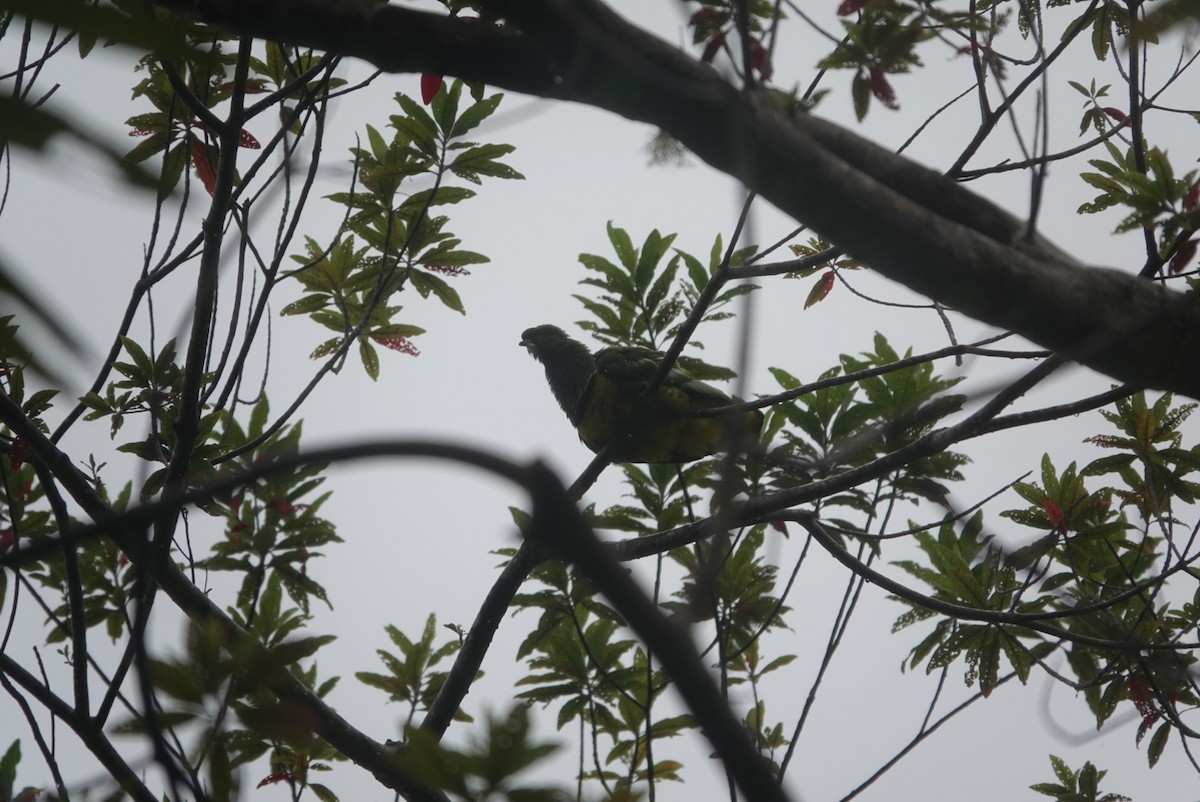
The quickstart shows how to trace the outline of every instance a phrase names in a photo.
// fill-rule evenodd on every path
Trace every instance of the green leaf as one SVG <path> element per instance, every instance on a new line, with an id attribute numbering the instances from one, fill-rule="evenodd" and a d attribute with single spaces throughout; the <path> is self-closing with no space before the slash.
<path id="1" fill-rule="evenodd" d="M 314 793 L 321 802 L 339 802 L 339 799 L 333 791 L 323 784 L 311 783 L 306 787 Z"/>
<path id="2" fill-rule="evenodd" d="M 402 93 L 396 93 L 395 99 L 405 113 L 405 116 L 395 115 L 389 118 L 394 127 L 412 136 L 422 150 L 428 148 L 430 155 L 436 158 L 439 154 L 439 149 L 436 144 L 438 126 L 434 120 L 417 101 Z"/>
<path id="3" fill-rule="evenodd" d="M 607 225 L 607 230 L 610 242 L 622 265 L 632 274 L 637 265 L 637 256 L 628 233 L 624 230 L 614 225 L 610 219 Z"/>
<path id="4" fill-rule="evenodd" d="M 479 184 L 479 175 L 505 179 L 524 179 L 523 175 L 507 165 L 496 160 L 500 157 L 515 151 L 514 146 L 499 144 L 485 144 L 471 147 L 457 155 L 447 166 L 448 170 L 459 177 Z"/>
<path id="5" fill-rule="evenodd" d="M 367 374 L 373 381 L 378 380 L 380 369 L 379 356 L 374 346 L 365 338 L 360 338 L 359 343 L 359 351 L 360 359 Z"/>
<path id="6" fill-rule="evenodd" d="M 458 107 L 462 89 L 462 81 L 456 79 L 445 90 L 438 93 L 434 98 L 431 105 L 433 115 L 444 138 L 448 139 L 458 114 Z"/>
<path id="7" fill-rule="evenodd" d="M 854 111 L 857 119 L 860 123 L 868 113 L 871 99 L 871 91 L 869 79 L 866 73 L 858 71 L 852 80 L 852 98 Z"/>
<path id="8" fill-rule="evenodd" d="M 370 335 L 373 338 L 396 338 L 403 337 L 407 338 L 416 336 L 425 333 L 425 329 L 414 325 L 394 323 L 390 323 L 371 330 Z"/>
<path id="9" fill-rule="evenodd" d="M 1054 755 L 1050 755 L 1049 758 L 1051 762 L 1054 773 L 1059 782 L 1069 788 L 1074 789 L 1076 785 L 1076 774 L 1071 770 L 1066 762 L 1060 758 Z"/>
<path id="10" fill-rule="evenodd" d="M 475 197 L 477 193 L 469 188 L 448 186 L 440 186 L 419 191 L 414 193 L 404 200 L 398 210 L 403 213 L 415 213 L 427 208 L 443 205 L 451 205 Z"/>
<path id="11" fill-rule="evenodd" d="M 634 284 L 642 294 L 648 288 L 655 273 L 655 269 L 676 237 L 675 233 L 664 237 L 655 228 L 647 236 L 642 246 L 634 272 Z"/>
<path id="12" fill-rule="evenodd" d="M 306 314 L 325 308 L 331 301 L 330 296 L 323 294 L 313 294 L 306 296 L 299 300 L 284 306 L 280 313 L 281 316 L 299 315 Z"/>
<path id="13" fill-rule="evenodd" d="M 327 340 L 323 343 L 315 348 L 309 356 L 313 359 L 318 359 L 332 354 L 340 348 L 343 342 L 343 338 L 338 337 Z"/>
<path id="14" fill-rule="evenodd" d="M 13 800 L 13 789 L 16 778 L 16 770 L 21 758 L 20 739 L 13 741 L 0 760 L 0 800 Z"/>
<path id="15" fill-rule="evenodd" d="M 1158 728 L 1149 743 L 1147 750 L 1147 759 L 1149 767 L 1153 768 L 1159 760 L 1168 741 L 1173 728 L 1169 721 L 1164 721 Z"/>
<path id="16" fill-rule="evenodd" d="M 427 298 L 431 294 L 437 297 L 444 305 L 453 310 L 465 315 L 465 310 L 461 299 L 457 291 L 438 276 L 424 271 L 414 270 L 410 276 L 410 281 L 422 296 Z"/>
<path id="17" fill-rule="evenodd" d="M 459 116 L 447 138 L 457 138 L 462 136 L 475 128 L 484 120 L 493 114 L 503 98 L 503 94 L 498 93 L 473 104 Z"/>

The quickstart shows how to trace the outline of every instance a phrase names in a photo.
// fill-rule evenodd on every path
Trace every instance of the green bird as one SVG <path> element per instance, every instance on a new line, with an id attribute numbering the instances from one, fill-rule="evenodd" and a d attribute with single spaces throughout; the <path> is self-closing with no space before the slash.
<path id="1" fill-rule="evenodd" d="M 649 396 L 644 392 L 665 357 L 663 353 L 640 347 L 608 347 L 594 353 L 554 325 L 542 325 L 524 330 L 520 343 L 543 365 L 552 392 L 587 447 L 597 453 L 609 445 L 608 455 L 613 462 L 678 463 L 693 461 L 725 449 L 730 442 L 757 437 L 764 421 L 761 410 L 742 411 L 720 416 L 685 417 L 680 412 L 727 406 L 735 401 L 718 388 L 697 379 L 676 364 L 658 388 Z"/>

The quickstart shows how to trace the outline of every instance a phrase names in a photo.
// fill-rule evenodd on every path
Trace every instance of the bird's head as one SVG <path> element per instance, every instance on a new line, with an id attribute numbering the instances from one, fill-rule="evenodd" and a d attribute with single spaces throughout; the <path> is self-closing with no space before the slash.
<path id="1" fill-rule="evenodd" d="M 526 329 L 522 334 L 520 342 L 544 368 L 548 382 L 555 397 L 572 422 L 577 424 L 582 401 L 595 370 L 594 358 L 590 350 L 554 325 L 545 324 Z"/>
<path id="2" fill-rule="evenodd" d="M 543 361 L 545 356 L 556 348 L 560 347 L 570 339 L 559 327 L 549 324 L 544 324 L 526 329 L 521 336 L 520 345 L 526 348 L 531 355 L 536 359 Z"/>

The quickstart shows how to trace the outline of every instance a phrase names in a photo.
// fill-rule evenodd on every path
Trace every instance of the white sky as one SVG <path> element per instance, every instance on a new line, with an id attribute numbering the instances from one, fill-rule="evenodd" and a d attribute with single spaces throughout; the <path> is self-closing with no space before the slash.
<path id="1" fill-rule="evenodd" d="M 741 202 L 740 188 L 705 167 L 647 168 L 645 148 L 654 130 L 591 109 L 509 95 L 479 138 L 518 146 L 508 161 L 528 178 L 522 182 L 485 182 L 477 199 L 452 210 L 453 231 L 493 261 L 454 281 L 467 304 L 466 318 L 406 293 L 406 320 L 428 328 L 417 359 L 385 353 L 379 383 L 368 381 L 354 359 L 339 376 L 326 378 L 303 410 L 307 446 L 381 437 L 438 437 L 485 446 L 516 459 L 545 457 L 570 481 L 590 460 L 545 386 L 541 369 L 516 343 L 523 328 L 546 321 L 569 327 L 584 315 L 570 294 L 578 291 L 580 251 L 609 255 L 604 223 L 612 219 L 639 243 L 651 228 L 679 233 L 676 246 L 703 256 L 718 232 L 728 238 Z M 390 647 L 382 628 L 390 622 L 415 637 L 429 612 L 467 627 L 496 572 L 492 550 L 515 542 L 506 507 L 523 500 L 488 477 L 423 462 L 397 467 L 374 464 L 335 469 L 328 486 L 336 492 L 324 511 L 347 542 L 311 570 L 329 589 L 335 610 L 319 617 L 312 631 L 337 633 L 339 642 L 319 655 L 322 675 L 344 675 L 333 701 L 350 721 L 378 739 L 394 738 L 401 707 L 382 707 L 379 692 L 356 686 L 353 671 L 381 669 L 373 650 Z M 1098 737 L 1081 699 L 1038 678 L 1027 688 L 1009 685 L 934 736 L 860 797 L 865 800 L 970 798 L 984 802 L 1036 797 L 1027 786 L 1053 780 L 1046 754 L 1059 754 L 1077 769 L 1086 758 L 1111 771 L 1102 787 L 1143 800 L 1194 799 L 1200 784 L 1175 740 L 1154 772 L 1132 747 L 1137 722 L 1126 704 Z M 8 205 L 0 219 L 0 253 L 92 343 L 88 367 L 74 374 L 81 393 L 121 317 L 147 235 L 147 200 L 114 183 L 108 170 L 67 144 L 43 161 L 17 151 Z M 868 586 L 858 616 L 828 676 L 788 777 L 798 800 L 839 799 L 903 746 L 919 724 L 937 677 L 898 673 L 899 662 L 926 627 L 891 636 L 890 624 L 904 609 Z M 881 310 L 838 288 L 827 302 L 801 310 L 811 282 L 774 280 L 758 294 L 748 392 L 774 392 L 768 365 L 810 379 L 836 362 L 837 354 L 868 349 L 877 328 L 898 348 L 919 351 L 947 344 L 942 325 L 930 311 Z M 790 730 L 801 707 L 847 577 L 843 569 L 821 555 L 806 566 L 792 598 L 795 632 L 775 637 L 772 647 L 801 656 L 767 691 L 768 712 Z M 1097 414 L 969 444 L 969 481 L 955 496 L 965 506 L 1036 466 L 1047 449 L 1060 467 L 1096 456 L 1080 439 L 1103 427 Z M 115 144 L 126 145 L 124 119 L 149 107 L 129 100 L 131 54 L 116 49 L 95 54 L 83 65 L 71 54 L 54 60 L 42 82 L 62 84 L 53 103 Z M 1135 270 L 1141 263 L 1138 237 L 1110 237 L 1116 214 L 1077 218 L 1073 210 L 1091 194 L 1077 177 L 1081 161 L 1054 165 L 1042 215 L 1044 232 L 1082 260 Z M 969 64 L 942 46 L 931 46 L 922 73 L 894 78 L 901 113 L 874 106 L 862 132 L 896 146 L 933 110 L 970 83 Z M 341 155 L 367 123 L 384 128 L 395 90 L 417 94 L 417 76 L 382 76 L 369 91 L 339 104 L 330 117 L 322 194 L 342 189 L 350 173 Z M 327 333 L 307 320 L 274 316 L 270 394 L 276 411 L 283 409 L 316 368 L 306 355 Z M 529 620 L 505 621 L 467 705 L 471 711 L 504 708 L 515 676 L 514 648 Z M 1052 151 L 1075 145 L 1082 98 L 1065 85 L 1094 75 L 1088 42 L 1080 41 L 1081 58 L 1051 72 Z M 932 124 L 909 153 L 944 168 L 969 136 L 973 101 L 964 101 L 961 112 Z M 696 738 L 690 746 L 671 743 L 656 754 L 689 753 L 693 783 L 659 788 L 663 800 L 720 799 L 724 783 L 704 767 L 708 747 Z M 794 28 L 778 54 L 777 73 L 805 84 L 826 42 Z M 0 700 L 0 749 L 22 734 L 24 751 L 19 784 L 42 784 L 49 778 L 6 697 Z M 685 41 L 682 18 L 671 4 L 624 1 L 615 6 L 672 41 Z M 121 455 L 110 455 L 106 423 L 77 428 L 64 445 L 81 458 L 90 451 L 128 475 L 140 469 Z M 1110 382 L 1081 369 L 1064 370 L 1030 405 L 1079 397 Z M 391 799 L 363 771 L 343 765 L 322 780 L 346 799 Z M 187 268 L 155 299 L 161 325 L 181 326 L 194 273 Z M 973 186 L 1020 215 L 1028 205 L 1025 177 L 1019 174 Z M 1148 133 L 1186 169 L 1190 130 L 1152 117 Z M 853 127 L 848 74 L 834 74 L 821 113 Z M 341 206 L 316 200 L 301 231 L 326 242 L 338 225 Z M 763 244 L 779 239 L 793 224 L 761 204 L 750 231 Z M 700 330 L 712 361 L 728 363 L 735 328 L 728 323 Z M 889 282 L 859 272 L 852 280 L 872 294 L 892 300 L 918 300 Z M 972 163 L 977 167 L 1012 154 L 1007 129 Z M 968 694 L 956 665 L 947 683 L 942 712 Z M 974 374 L 966 388 L 988 389 L 1002 379 L 989 364 Z M 987 520 L 1010 543 L 1032 536 L 994 515 Z M 603 506 L 618 500 L 611 476 L 588 496 Z M 797 535 L 777 547 L 784 577 L 799 544 Z M 958 338 L 968 342 L 988 329 L 958 318 Z M 162 649 L 175 647 L 174 621 L 158 620 Z M 540 779 L 570 785 L 570 768 L 544 770 Z M 23 661 L 38 631 L 31 629 L 12 653 Z M 69 779 L 93 776 L 86 762 L 70 766 Z M 566 765 L 573 759 L 572 732 L 563 731 Z M 347 65 L 350 80 L 369 74 L 364 64 Z M 553 736 L 553 716 L 546 716 L 538 734 Z M 247 793 L 282 800 L 281 788 Z M 118 443 L 141 435 L 134 420 Z M 15 58 L 6 42 L 0 69 Z M 202 544 L 206 531 L 201 522 L 192 537 Z"/>

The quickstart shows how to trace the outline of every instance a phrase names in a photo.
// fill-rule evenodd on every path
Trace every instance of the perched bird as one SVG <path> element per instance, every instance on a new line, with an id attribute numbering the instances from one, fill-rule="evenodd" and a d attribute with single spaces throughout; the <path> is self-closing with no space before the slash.
<path id="1" fill-rule="evenodd" d="M 610 459 L 615 462 L 673 463 L 690 462 L 723 450 L 734 438 L 757 437 L 763 423 L 763 414 L 757 409 L 719 416 L 683 417 L 679 412 L 726 406 L 734 402 L 725 392 L 695 378 L 680 366 L 674 366 L 658 388 L 648 396 L 644 392 L 665 356 L 660 352 L 638 347 L 608 347 L 594 353 L 552 324 L 525 329 L 520 342 L 544 367 L 551 390 L 578 433 L 582 442 L 597 454 L 608 444 Z"/>

